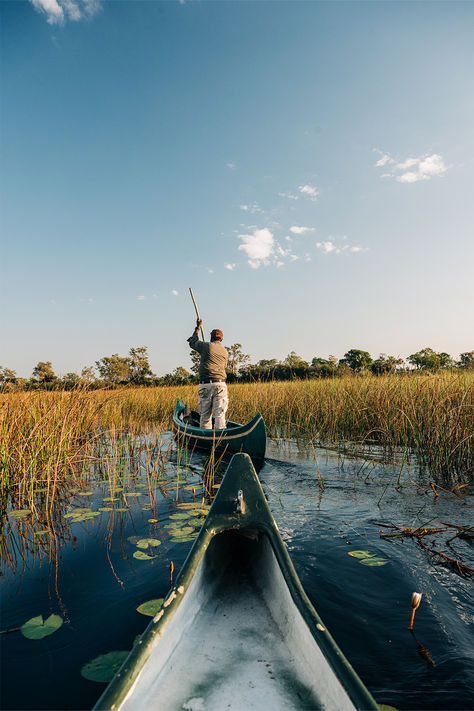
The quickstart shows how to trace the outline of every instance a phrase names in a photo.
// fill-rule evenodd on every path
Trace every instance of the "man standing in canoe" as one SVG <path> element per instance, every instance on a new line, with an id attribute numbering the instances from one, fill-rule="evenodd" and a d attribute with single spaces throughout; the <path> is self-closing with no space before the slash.
<path id="1" fill-rule="evenodd" d="M 214 412 L 216 429 L 224 429 L 226 425 L 225 415 L 228 407 L 228 399 L 226 382 L 226 368 L 228 361 L 228 351 L 222 344 L 223 334 L 220 329 L 212 329 L 210 342 L 200 341 L 198 335 L 203 321 L 198 318 L 193 335 L 187 340 L 192 349 L 200 353 L 199 380 L 199 401 L 200 427 L 206 429 L 212 429 L 212 412 Z"/>

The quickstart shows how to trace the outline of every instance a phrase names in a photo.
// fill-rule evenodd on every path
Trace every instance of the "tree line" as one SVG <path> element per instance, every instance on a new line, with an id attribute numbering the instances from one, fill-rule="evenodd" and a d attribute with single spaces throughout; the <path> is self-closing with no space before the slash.
<path id="1" fill-rule="evenodd" d="M 283 360 L 263 359 L 254 364 L 250 364 L 250 356 L 244 353 L 241 344 L 237 343 L 227 347 L 229 358 L 227 376 L 228 382 L 245 382 L 335 377 L 351 374 L 369 373 L 379 375 L 408 371 L 435 372 L 444 369 L 474 369 L 474 351 L 461 353 L 457 361 L 445 352 L 437 352 L 428 347 L 408 356 L 406 360 L 391 355 L 381 354 L 374 360 L 368 351 L 349 349 L 340 360 L 331 355 L 326 359 L 316 356 L 310 361 L 306 361 L 293 351 Z M 188 371 L 184 366 L 177 366 L 173 372 L 160 377 L 154 374 L 150 366 L 147 346 L 131 347 L 127 356 L 121 356 L 116 353 L 96 361 L 94 366 L 84 367 L 80 373 L 71 372 L 61 377 L 55 374 L 51 361 L 38 362 L 29 379 L 19 378 L 14 370 L 0 366 L 0 385 L 3 390 L 70 389 L 78 387 L 100 388 L 126 386 L 162 386 L 198 383 L 200 355 L 195 351 L 190 351 L 191 364 Z"/>

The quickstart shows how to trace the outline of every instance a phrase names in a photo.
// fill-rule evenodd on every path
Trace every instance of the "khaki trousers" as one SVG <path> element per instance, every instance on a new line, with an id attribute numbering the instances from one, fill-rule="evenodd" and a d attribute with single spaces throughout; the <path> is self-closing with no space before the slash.
<path id="1" fill-rule="evenodd" d="M 219 382 L 215 383 L 205 383 L 199 385 L 199 401 L 200 427 L 206 429 L 212 429 L 212 412 L 214 412 L 215 424 L 215 429 L 224 429 L 226 425 L 225 415 L 228 407 L 228 400 L 227 387 L 225 382 Z"/>

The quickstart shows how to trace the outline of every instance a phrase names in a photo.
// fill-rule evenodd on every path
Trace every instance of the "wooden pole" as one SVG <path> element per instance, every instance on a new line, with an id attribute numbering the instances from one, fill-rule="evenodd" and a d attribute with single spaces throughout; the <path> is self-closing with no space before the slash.
<path id="1" fill-rule="evenodd" d="M 189 291 L 195 308 L 197 319 L 201 319 L 200 318 L 198 310 L 194 296 L 193 292 L 191 287 L 189 287 Z M 205 341 L 204 332 L 202 327 L 201 325 L 201 330 L 202 340 Z"/>

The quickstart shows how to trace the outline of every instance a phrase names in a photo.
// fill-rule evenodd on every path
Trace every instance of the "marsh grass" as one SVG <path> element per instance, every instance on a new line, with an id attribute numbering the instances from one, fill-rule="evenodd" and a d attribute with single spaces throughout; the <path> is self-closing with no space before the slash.
<path id="1" fill-rule="evenodd" d="M 228 418 L 245 423 L 258 411 L 262 413 L 270 436 L 277 438 L 301 438 L 326 444 L 379 445 L 389 454 L 399 451 L 408 452 L 438 480 L 468 479 L 472 472 L 472 415 L 474 374 L 467 372 L 444 372 L 438 375 L 405 374 L 384 376 L 348 377 L 305 381 L 235 384 L 229 386 L 230 403 Z M 34 508 L 40 502 L 46 510 L 51 507 L 65 482 L 81 485 L 87 482 L 93 462 L 100 462 L 112 488 L 120 469 L 143 455 L 145 433 L 154 435 L 146 439 L 150 492 L 169 456 L 169 448 L 163 446 L 163 434 L 171 429 L 172 412 L 178 396 L 193 407 L 197 408 L 197 388 L 193 386 L 158 388 L 137 388 L 112 391 L 88 391 L 83 389 L 67 392 L 7 393 L 0 395 L 0 497 L 5 511 L 8 498 L 12 506 Z"/>

